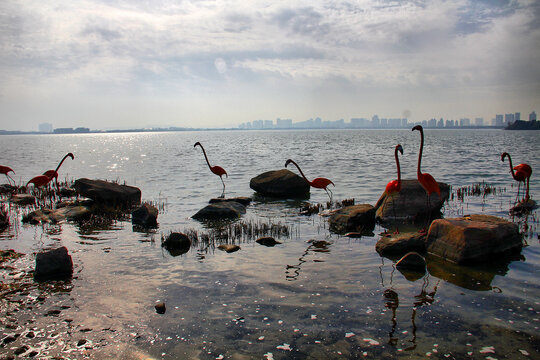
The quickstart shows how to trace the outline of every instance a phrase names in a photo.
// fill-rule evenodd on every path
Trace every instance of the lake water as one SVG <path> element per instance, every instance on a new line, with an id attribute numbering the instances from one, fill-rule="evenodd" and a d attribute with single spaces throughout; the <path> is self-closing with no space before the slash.
<path id="1" fill-rule="evenodd" d="M 334 200 L 355 198 L 355 202 L 375 204 L 388 181 L 396 178 L 394 146 L 400 142 L 405 150 L 401 160 L 402 178 L 415 178 L 420 134 L 407 130 L 228 131 L 20 136 L 1 136 L 1 164 L 14 168 L 19 185 L 51 168 L 69 151 L 76 159 L 67 159 L 60 171 L 60 179 L 92 178 L 114 180 L 141 188 L 143 200 L 160 204 L 159 229 L 149 232 L 135 232 L 129 221 L 115 221 L 97 229 L 82 229 L 71 223 L 44 226 L 22 225 L 17 221 L 0 235 L 0 249 L 14 249 L 29 255 L 18 261 L 23 266 L 33 267 L 32 252 L 63 245 L 69 249 L 75 265 L 75 279 L 60 291 L 52 291 L 45 301 L 16 314 L 38 333 L 28 344 L 43 356 L 64 356 L 70 358 L 143 358 L 144 353 L 157 359 L 340 358 L 538 358 L 540 354 L 540 243 L 538 237 L 538 210 L 524 218 L 512 218 L 507 214 L 518 191 L 507 164 L 500 161 L 502 151 L 510 152 L 514 165 L 525 161 L 534 168 L 529 190 L 533 199 L 540 197 L 540 133 L 496 130 L 427 130 L 422 169 L 455 188 L 485 182 L 501 191 L 486 197 L 466 197 L 464 202 L 450 201 L 444 208 L 444 217 L 473 213 L 496 215 L 519 223 L 526 245 L 515 261 L 493 262 L 490 266 L 460 267 L 444 264 L 433 265 L 424 277 L 411 282 L 395 269 L 392 260 L 378 256 L 374 247 L 383 228 L 376 226 L 375 235 L 352 240 L 329 232 L 326 217 L 299 215 L 300 201 L 255 198 L 242 220 L 261 224 L 274 223 L 288 227 L 290 235 L 278 239 L 282 244 L 270 248 L 257 244 L 252 236 L 237 240 L 242 250 L 230 254 L 200 243 L 182 256 L 174 257 L 161 248 L 161 238 L 173 231 L 209 232 L 213 229 L 190 218 L 223 190 L 219 178 L 209 171 L 200 149 L 192 147 L 197 140 L 204 145 L 211 163 L 227 169 L 226 196 L 254 196 L 248 181 L 262 172 L 283 168 L 287 158 L 297 161 L 308 178 L 327 177 L 335 183 Z M 328 198 L 324 190 L 312 189 L 309 203 L 326 203 Z M 162 316 L 154 311 L 155 302 L 165 302 L 168 310 Z M 10 213 L 19 219 L 27 211 L 11 205 Z M 39 316 L 61 306 L 60 316 Z M 324 240 L 328 243 L 320 249 L 308 241 Z"/>

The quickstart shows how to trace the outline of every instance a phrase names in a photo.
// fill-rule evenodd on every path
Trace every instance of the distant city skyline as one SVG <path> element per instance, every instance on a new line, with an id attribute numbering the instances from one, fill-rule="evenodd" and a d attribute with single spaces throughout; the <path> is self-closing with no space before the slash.
<path id="1" fill-rule="evenodd" d="M 299 121 L 317 117 L 330 120 L 360 118 L 365 114 L 383 113 L 417 122 L 435 117 L 458 120 L 466 114 L 470 119 L 481 118 L 490 122 L 492 113 L 503 114 L 509 109 L 540 109 L 540 29 L 538 25 L 540 2 L 531 0 L 415 0 L 393 1 L 373 0 L 347 1 L 301 0 L 290 2 L 263 0 L 248 2 L 237 0 L 172 2 L 77 0 L 62 3 L 52 0 L 30 2 L 3 0 L 0 4 L 2 23 L 0 33 L 0 129 L 38 131 L 40 124 L 47 123 L 59 128 L 121 129 L 155 127 L 229 128 L 258 119 L 290 118 Z"/>

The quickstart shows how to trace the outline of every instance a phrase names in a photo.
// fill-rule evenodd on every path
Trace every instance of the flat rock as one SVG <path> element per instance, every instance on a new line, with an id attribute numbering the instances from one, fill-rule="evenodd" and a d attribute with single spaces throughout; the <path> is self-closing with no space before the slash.
<path id="1" fill-rule="evenodd" d="M 263 173 L 255 177 L 250 180 L 250 188 L 259 193 L 266 196 L 282 198 L 295 197 L 303 198 L 309 196 L 310 186 L 303 178 L 287 169 L 282 169 L 280 170 L 274 170 Z"/>
<path id="2" fill-rule="evenodd" d="M 36 224 L 43 223 L 56 223 L 60 222 L 64 220 L 82 220 L 87 218 L 91 216 L 91 211 L 86 207 L 79 205 L 67 205 L 59 208 L 55 210 L 46 208 L 39 209 L 31 212 L 23 216 L 22 221 L 24 223 Z"/>
<path id="3" fill-rule="evenodd" d="M 509 211 L 511 215 L 521 216 L 522 215 L 526 215 L 530 213 L 530 212 L 538 207 L 537 202 L 531 199 L 527 199 L 529 200 L 523 200 L 518 203 L 513 207 Z"/>
<path id="4" fill-rule="evenodd" d="M 375 220 L 375 209 L 372 205 L 366 204 L 360 204 L 358 205 L 347 206 L 340 209 L 330 216 L 329 220 L 330 230 L 336 233 L 341 234 L 352 232 L 359 232 L 364 233 L 369 232 L 374 228 Z"/>
<path id="5" fill-rule="evenodd" d="M 94 180 L 83 178 L 76 180 L 73 186 L 80 195 L 87 197 L 95 201 L 96 203 L 115 206 L 130 206 L 134 204 L 139 204 L 141 200 L 141 192 L 138 188 L 126 185 L 122 185 L 104 180 Z"/>
<path id="6" fill-rule="evenodd" d="M 24 206 L 27 205 L 34 205 L 36 201 L 36 199 L 33 195 L 27 194 L 14 194 L 16 195 L 11 196 L 10 201 L 18 205 Z"/>
<path id="7" fill-rule="evenodd" d="M 391 234 L 385 234 L 376 242 L 376 251 L 382 256 L 402 255 L 413 251 L 423 253 L 425 250 L 425 245 L 426 233 L 414 232 L 405 232 L 407 233 Z"/>
<path id="8" fill-rule="evenodd" d="M 228 253 L 236 252 L 237 251 L 241 249 L 240 246 L 233 244 L 222 244 L 218 246 L 218 249 L 225 251 Z"/>
<path id="9" fill-rule="evenodd" d="M 193 217 L 194 219 L 199 220 L 212 220 L 231 219 L 235 219 L 240 217 L 246 213 L 246 207 L 238 202 L 232 201 L 228 201 L 226 202 L 222 202 L 212 203 L 197 212 Z"/>
<path id="10" fill-rule="evenodd" d="M 522 239 L 517 225 L 513 223 L 494 216 L 484 215 L 471 215 L 460 218 L 444 219 L 438 219 L 433 221 L 429 229 L 426 241 L 426 249 L 429 253 L 455 263 L 461 264 L 484 259 L 491 259 L 494 255 L 504 253 L 511 250 L 521 249 L 522 245 Z"/>
<path id="11" fill-rule="evenodd" d="M 173 256 L 178 256 L 188 252 L 187 251 L 190 249 L 192 243 L 188 236 L 182 233 L 173 232 L 162 242 L 162 246 Z"/>
<path id="12" fill-rule="evenodd" d="M 252 199 L 249 197 L 236 197 L 234 198 L 214 198 L 210 199 L 209 203 L 213 203 L 230 202 L 230 201 L 237 202 L 245 206 L 247 206 L 251 203 Z"/>
<path id="13" fill-rule="evenodd" d="M 71 278 L 73 273 L 73 264 L 71 256 L 70 256 L 66 247 L 61 247 L 53 250 L 38 253 L 36 256 L 36 265 L 34 274 L 34 278 L 39 281 L 50 280 L 63 280 Z"/>
<path id="14" fill-rule="evenodd" d="M 376 215 L 377 220 L 384 223 L 397 221 L 401 221 L 409 222 L 422 219 L 427 217 L 429 212 L 427 198 L 427 194 L 417 179 L 412 179 L 408 180 L 402 180 L 402 188 L 400 192 L 389 196 L 384 192 L 375 206 L 377 210 Z M 449 184 L 438 182 L 441 193 L 441 197 L 434 193 L 430 197 L 431 218 L 440 216 L 440 211 L 444 203 L 449 198 L 450 188 Z"/>
<path id="15" fill-rule="evenodd" d="M 158 209 L 152 205 L 144 202 L 141 206 L 132 212 L 132 224 L 139 225 L 144 227 L 153 228 L 157 227 L 157 223 Z"/>

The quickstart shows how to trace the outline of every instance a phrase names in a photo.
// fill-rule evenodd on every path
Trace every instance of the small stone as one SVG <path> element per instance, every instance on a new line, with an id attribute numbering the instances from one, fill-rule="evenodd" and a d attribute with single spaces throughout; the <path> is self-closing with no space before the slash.
<path id="1" fill-rule="evenodd" d="M 262 237 L 256 240 L 256 242 L 260 244 L 268 247 L 272 247 L 278 244 L 280 244 L 282 243 L 277 241 L 272 237 Z"/>
<path id="2" fill-rule="evenodd" d="M 164 314 L 166 312 L 166 308 L 165 303 L 159 303 L 155 305 L 155 309 L 158 314 Z"/>
<path id="3" fill-rule="evenodd" d="M 178 256 L 183 254 L 187 252 L 190 248 L 192 243 L 188 236 L 182 233 L 172 232 L 166 239 L 162 244 L 162 247 L 166 248 L 172 256 Z"/>
<path id="4" fill-rule="evenodd" d="M 78 341 L 77 344 L 78 347 L 85 345 L 87 342 L 87 340 L 86 339 L 82 339 Z"/>
<path id="5" fill-rule="evenodd" d="M 6 344 L 16 341 L 17 337 L 10 335 L 9 335 L 3 339 L 3 343 Z"/>
<path id="6" fill-rule="evenodd" d="M 240 246 L 233 244 L 222 244 L 218 246 L 219 249 L 228 252 L 226 253 L 231 253 L 240 250 Z"/>
<path id="7" fill-rule="evenodd" d="M 24 353 L 29 350 L 29 347 L 26 345 L 24 345 L 20 347 L 15 350 L 14 353 L 16 355 L 20 355 Z"/>

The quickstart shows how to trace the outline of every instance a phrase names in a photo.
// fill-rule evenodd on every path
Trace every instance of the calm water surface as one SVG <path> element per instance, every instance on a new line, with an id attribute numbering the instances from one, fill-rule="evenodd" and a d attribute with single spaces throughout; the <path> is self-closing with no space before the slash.
<path id="1" fill-rule="evenodd" d="M 190 218 L 211 199 L 221 194 L 222 186 L 219 178 L 209 172 L 200 149 L 192 146 L 198 140 L 204 145 L 212 164 L 224 167 L 228 172 L 226 196 L 254 196 L 248 181 L 264 171 L 282 169 L 288 157 L 298 162 L 308 178 L 323 176 L 334 180 L 334 200 L 354 198 L 357 203 L 376 203 L 388 181 L 395 178 L 394 146 L 400 142 L 404 149 L 401 165 L 404 178 L 415 178 L 420 134 L 407 130 L 350 130 L 346 131 L 252 131 L 16 136 L 2 136 L 0 164 L 12 167 L 20 184 L 54 166 L 68 152 L 74 152 L 75 160 L 66 159 L 59 176 L 72 180 L 82 177 L 115 180 L 141 188 L 143 200 L 157 202 L 164 207 L 158 218 L 159 228 L 152 232 L 135 232 L 129 222 L 117 221 L 99 230 L 85 231 L 70 223 L 47 226 L 14 225 L 0 235 L 0 247 L 30 254 L 20 261 L 31 267 L 32 253 L 54 246 L 65 245 L 72 254 L 76 273 L 70 291 L 53 295 L 42 307 L 68 305 L 59 318 L 36 318 L 38 326 L 65 335 L 47 340 L 54 350 L 43 350 L 43 354 L 79 357 L 135 356 L 145 353 L 155 358 L 235 358 L 428 358 L 536 358 L 540 356 L 540 249 L 537 212 L 523 219 L 507 216 L 517 189 L 505 163 L 500 162 L 500 152 L 509 151 L 515 164 L 527 161 L 533 168 L 530 193 L 533 198 L 539 198 L 540 140 L 539 132 L 509 132 L 497 130 L 426 130 L 423 170 L 456 188 L 484 181 L 504 192 L 486 197 L 466 197 L 465 202 L 451 201 L 445 207 L 445 217 L 479 212 L 506 218 L 520 224 L 527 245 L 516 260 L 479 267 L 459 267 L 435 262 L 423 278 L 408 280 L 393 267 L 393 261 L 379 256 L 374 249 L 382 228 L 376 227 L 374 236 L 351 240 L 331 233 L 323 216 L 298 216 L 299 201 L 255 199 L 243 219 L 288 226 L 292 235 L 279 239 L 283 244 L 270 248 L 258 245 L 253 237 L 240 240 L 241 251 L 229 254 L 209 247 L 194 246 L 188 253 L 174 258 L 160 247 L 161 236 L 172 231 L 211 230 Z M 328 197 L 324 191 L 313 189 L 309 203 L 325 203 Z M 157 315 L 152 307 L 159 301 L 167 303 L 167 313 Z M 83 337 L 94 350 L 82 351 L 73 344 Z M 308 240 L 327 240 L 328 246 L 316 249 Z M 74 320 L 66 325 L 59 325 L 63 319 Z M 25 210 L 12 209 L 20 217 Z"/>

